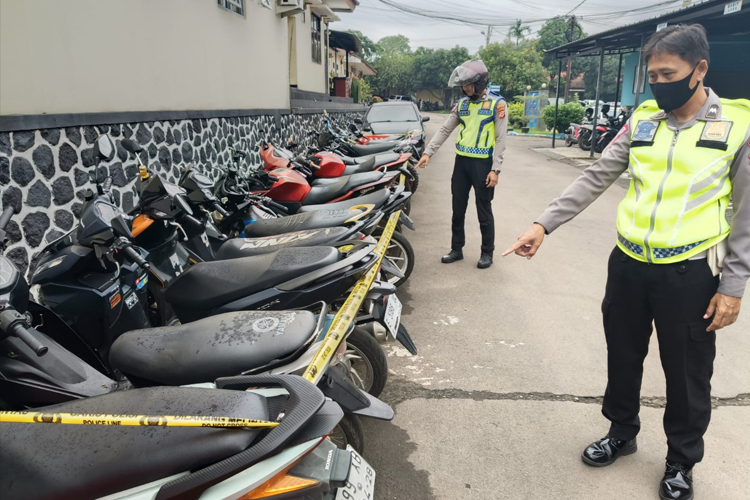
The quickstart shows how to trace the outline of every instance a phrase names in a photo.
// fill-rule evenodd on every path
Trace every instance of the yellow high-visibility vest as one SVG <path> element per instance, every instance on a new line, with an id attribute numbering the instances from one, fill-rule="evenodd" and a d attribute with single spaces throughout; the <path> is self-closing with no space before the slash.
<path id="1" fill-rule="evenodd" d="M 632 179 L 626 197 L 619 205 L 617 218 L 618 246 L 629 256 L 640 261 L 659 264 L 666 264 L 686 260 L 714 246 L 729 236 L 730 226 L 726 218 L 732 187 L 729 176 L 732 163 L 744 143 L 750 123 L 750 100 L 722 100 L 721 112 L 715 119 L 699 120 L 690 128 L 678 131 L 669 129 L 665 117 L 653 118 L 660 111 L 654 100 L 644 102 L 632 116 L 631 144 L 629 168 Z"/>
<path id="2" fill-rule="evenodd" d="M 482 100 L 472 101 L 467 98 L 460 100 L 457 105 L 457 113 L 460 121 L 459 132 L 456 143 L 456 154 L 463 156 L 477 158 L 492 158 L 495 144 L 495 117 L 498 104 L 501 100 L 503 105 L 501 112 L 505 112 L 505 101 L 502 97 L 491 94 Z"/>

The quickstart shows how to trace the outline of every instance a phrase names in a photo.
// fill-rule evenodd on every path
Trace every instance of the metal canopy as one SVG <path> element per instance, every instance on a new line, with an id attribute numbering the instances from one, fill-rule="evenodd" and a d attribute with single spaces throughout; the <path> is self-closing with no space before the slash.
<path id="1" fill-rule="evenodd" d="M 642 41 L 657 31 L 657 26 L 664 23 L 670 25 L 699 23 L 705 27 L 709 36 L 737 36 L 738 41 L 746 41 L 750 34 L 750 6 L 743 5 L 742 11 L 724 15 L 725 7 L 729 2 L 725 0 L 711 0 L 689 7 L 683 8 L 667 14 L 603 32 L 545 51 L 549 53 L 554 53 L 557 59 L 596 55 L 603 49 L 606 54 L 618 54 L 639 51 Z"/>
<path id="2" fill-rule="evenodd" d="M 329 43 L 330 47 L 335 48 L 340 48 L 345 50 L 348 52 L 352 52 L 359 53 L 362 49 L 361 42 L 357 36 L 350 33 L 340 31 L 330 30 Z"/>

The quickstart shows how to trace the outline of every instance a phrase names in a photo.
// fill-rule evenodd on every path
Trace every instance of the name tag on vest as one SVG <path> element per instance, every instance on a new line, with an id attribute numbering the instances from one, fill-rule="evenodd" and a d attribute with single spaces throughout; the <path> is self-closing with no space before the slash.
<path id="1" fill-rule="evenodd" d="M 733 123 L 728 121 L 716 121 L 714 122 L 706 122 L 700 139 L 696 144 L 697 147 L 711 148 L 726 151 L 728 148 L 727 142 Z"/>
<path id="2" fill-rule="evenodd" d="M 654 120 L 646 120 L 638 122 L 631 139 L 631 147 L 648 146 L 653 145 L 655 136 L 662 121 Z"/>

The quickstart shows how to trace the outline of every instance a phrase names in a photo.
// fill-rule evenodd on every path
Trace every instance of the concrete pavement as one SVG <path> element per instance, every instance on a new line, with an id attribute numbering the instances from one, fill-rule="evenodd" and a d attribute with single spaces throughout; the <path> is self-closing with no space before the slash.
<path id="1" fill-rule="evenodd" d="M 398 291 L 404 305 L 404 320 L 420 351 L 414 358 L 393 342 L 386 346 L 392 378 L 382 398 L 394 405 L 397 416 L 392 423 L 366 422 L 367 444 L 365 455 L 378 470 L 377 499 L 436 499 L 655 499 L 667 446 L 660 423 L 665 391 L 655 337 L 644 369 L 642 427 L 638 453 L 603 471 L 585 467 L 578 455 L 589 442 L 605 435 L 608 426 L 599 409 L 606 381 L 606 348 L 601 326 L 600 306 L 605 284 L 607 258 L 615 243 L 615 210 L 624 193 L 623 186 L 615 185 L 584 213 L 547 238 L 539 254 L 530 261 L 513 256 L 502 259 L 499 255 L 581 171 L 576 168 L 531 150 L 548 146 L 548 139 L 509 137 L 505 164 L 495 196 L 496 256 L 493 268 L 483 271 L 476 268 L 481 243 L 475 209 L 469 206 L 465 260 L 448 266 L 439 263 L 450 242 L 450 178 L 454 153 L 449 140 L 421 174 L 411 213 L 417 225 L 417 233 L 407 232 L 418 258 L 410 282 Z M 713 385 L 717 408 L 706 439 L 707 457 L 696 469 L 697 498 L 716 500 L 745 498 L 744 485 L 750 482 L 750 470 L 744 463 L 750 454 L 750 313 L 746 309 L 735 326 L 720 332 Z M 436 132 L 446 115 L 431 114 L 427 135 Z"/>

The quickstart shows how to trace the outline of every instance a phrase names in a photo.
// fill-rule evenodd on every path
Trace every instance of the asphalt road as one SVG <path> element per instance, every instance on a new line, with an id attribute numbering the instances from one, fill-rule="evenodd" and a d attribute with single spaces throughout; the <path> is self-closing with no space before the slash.
<path id="1" fill-rule="evenodd" d="M 666 443 L 661 424 L 665 391 L 655 336 L 646 363 L 643 385 L 642 429 L 638 452 L 605 469 L 593 469 L 582 464 L 579 454 L 588 443 L 605 435 L 609 424 L 599 413 L 606 380 L 606 348 L 601 325 L 600 306 L 605 284 L 607 258 L 615 244 L 615 210 L 625 191 L 617 184 L 578 217 L 549 237 L 534 260 L 498 256 L 581 171 L 531 150 L 549 145 L 549 139 L 509 137 L 506 161 L 494 201 L 497 245 L 495 263 L 488 271 L 476 269 L 481 239 L 473 203 L 468 210 L 465 260 L 451 265 L 440 264 L 440 257 L 450 249 L 450 179 L 454 154 L 449 140 L 421 173 L 419 189 L 411 206 L 418 232 L 406 234 L 416 250 L 417 262 L 410 280 L 398 293 L 404 304 L 404 321 L 420 351 L 413 357 L 393 342 L 386 345 L 391 376 L 382 398 L 393 405 L 397 414 L 392 423 L 368 421 L 365 456 L 377 470 L 376 498 L 402 500 L 524 499 L 545 500 L 627 500 L 658 499 L 657 488 L 663 472 Z M 750 310 L 744 310 L 737 325 L 720 332 L 713 384 L 716 408 L 706 439 L 706 460 L 695 468 L 696 498 L 716 500 L 748 498 L 750 438 Z M 427 135 L 433 135 L 446 116 L 432 113 Z"/>

